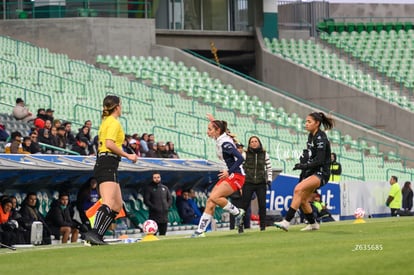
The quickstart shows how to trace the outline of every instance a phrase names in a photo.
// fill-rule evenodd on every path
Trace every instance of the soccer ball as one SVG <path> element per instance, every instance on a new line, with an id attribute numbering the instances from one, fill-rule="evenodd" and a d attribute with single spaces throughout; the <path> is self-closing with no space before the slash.
<path id="1" fill-rule="evenodd" d="M 354 217 L 358 219 L 362 219 L 363 218 L 365 214 L 365 210 L 362 208 L 357 208 L 354 213 Z"/>
<path id="2" fill-rule="evenodd" d="M 153 220 L 146 220 L 143 225 L 143 229 L 144 233 L 149 234 L 156 234 L 157 230 L 158 232 L 158 227 L 157 223 Z"/>

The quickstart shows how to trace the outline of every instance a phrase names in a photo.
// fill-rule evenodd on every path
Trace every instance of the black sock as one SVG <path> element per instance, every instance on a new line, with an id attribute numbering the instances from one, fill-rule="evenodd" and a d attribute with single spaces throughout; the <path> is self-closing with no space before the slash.
<path id="1" fill-rule="evenodd" d="M 118 213 L 110 209 L 109 206 L 103 204 L 98 210 L 96 214 L 94 226 L 94 228 L 99 235 L 103 236 L 107 230 Z"/>
<path id="2" fill-rule="evenodd" d="M 296 210 L 291 207 L 289 207 L 289 209 L 285 217 L 285 220 L 289 222 L 293 219 L 297 210 Z"/>
<path id="3" fill-rule="evenodd" d="M 315 219 L 313 213 L 308 213 L 310 214 L 304 214 L 306 218 L 309 223 L 309 224 L 313 224 L 315 223 Z"/>

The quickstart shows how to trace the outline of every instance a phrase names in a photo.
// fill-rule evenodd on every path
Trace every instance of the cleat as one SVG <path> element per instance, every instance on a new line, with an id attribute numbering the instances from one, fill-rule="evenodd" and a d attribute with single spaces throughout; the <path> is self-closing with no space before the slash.
<path id="1" fill-rule="evenodd" d="M 201 238 L 206 236 L 204 232 L 200 232 L 196 231 L 191 235 L 191 238 Z"/>
<path id="2" fill-rule="evenodd" d="M 235 216 L 235 227 L 240 228 L 238 227 L 243 226 L 243 219 L 245 214 L 245 210 L 240 208 L 239 209 L 239 214 Z"/>
<path id="3" fill-rule="evenodd" d="M 280 222 L 276 222 L 275 221 L 274 226 L 287 232 L 288 232 L 288 230 L 290 223 L 288 221 L 284 220 Z"/>
<path id="4" fill-rule="evenodd" d="M 244 228 L 243 224 L 240 224 L 238 228 L 238 233 L 240 234 L 244 233 Z"/>
<path id="5" fill-rule="evenodd" d="M 103 241 L 103 237 L 102 237 L 93 230 L 91 230 L 85 233 L 84 234 L 84 238 L 85 242 L 89 243 L 91 245 L 107 245 L 107 243 Z"/>
<path id="6" fill-rule="evenodd" d="M 305 227 L 300 230 L 302 231 L 307 231 L 318 230 L 320 229 L 320 225 L 317 223 L 313 223 L 315 224 L 309 224 Z"/>

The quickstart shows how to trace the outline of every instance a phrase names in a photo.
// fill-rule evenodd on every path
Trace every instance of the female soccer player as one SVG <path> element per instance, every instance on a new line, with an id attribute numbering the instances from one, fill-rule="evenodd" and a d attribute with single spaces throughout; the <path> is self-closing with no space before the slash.
<path id="1" fill-rule="evenodd" d="M 135 163 L 137 160 L 137 154 L 127 154 L 122 150 L 122 146 L 125 136 L 124 132 L 118 119 L 121 116 L 122 110 L 120 99 L 116 96 L 109 95 L 104 98 L 103 105 L 102 122 L 99 129 L 98 135 L 99 139 L 97 159 L 94 169 L 94 176 L 97 180 L 99 193 L 102 199 L 102 205 L 97 212 L 93 229 L 85 233 L 85 240 L 90 242 L 93 245 L 102 245 L 106 244 L 103 240 L 104 235 L 114 219 L 122 208 L 122 199 L 120 186 L 118 183 L 117 171 L 121 157 L 125 157 Z"/>
<path id="2" fill-rule="evenodd" d="M 198 228 L 191 237 L 205 237 L 204 233 L 213 218 L 215 207 L 218 205 L 235 216 L 235 227 L 238 228 L 240 223 L 243 219 L 245 211 L 236 207 L 226 199 L 226 198 L 236 191 L 241 189 L 244 183 L 245 178 L 243 170 L 241 166 L 244 160 L 243 157 L 237 149 L 232 138 L 228 135 L 227 122 L 219 120 L 215 120 L 211 115 L 207 115 L 210 121 L 208 125 L 207 134 L 209 137 L 216 140 L 216 144 L 217 156 L 226 164 L 226 168 L 220 171 L 219 175 L 219 180 L 216 184 L 211 192 L 206 204 L 205 210 L 200 219 Z"/>
<path id="3" fill-rule="evenodd" d="M 287 232 L 290 224 L 290 223 L 300 206 L 309 224 L 301 231 L 318 230 L 319 228 L 319 224 L 315 222 L 311 206 L 309 203 L 309 199 L 316 189 L 324 185 L 328 182 L 330 175 L 331 152 L 330 143 L 324 131 L 319 128 L 322 124 L 326 130 L 333 128 L 334 122 L 332 118 L 328 118 L 323 112 L 313 112 L 306 117 L 305 128 L 309 133 L 307 144 L 307 150 L 304 150 L 304 154 L 301 158 L 299 163 L 294 166 L 293 170 L 302 170 L 300 181 L 295 187 L 292 201 L 289 209 L 283 221 L 274 223 L 275 226 Z"/>

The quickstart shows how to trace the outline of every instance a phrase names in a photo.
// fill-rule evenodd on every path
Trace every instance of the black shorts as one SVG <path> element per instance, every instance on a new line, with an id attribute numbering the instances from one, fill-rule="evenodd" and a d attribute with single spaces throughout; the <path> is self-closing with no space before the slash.
<path id="1" fill-rule="evenodd" d="M 330 174 L 328 174 L 321 172 L 317 172 L 313 174 L 318 177 L 320 180 L 320 187 L 321 187 L 328 183 L 330 176 Z"/>
<path id="2" fill-rule="evenodd" d="M 117 182 L 118 184 L 118 175 L 119 159 L 115 157 L 111 156 L 99 156 L 96 161 L 96 163 L 94 167 L 94 177 L 96 178 L 97 182 L 98 185 L 103 182 L 107 182 L 108 181 L 113 182 Z"/>

